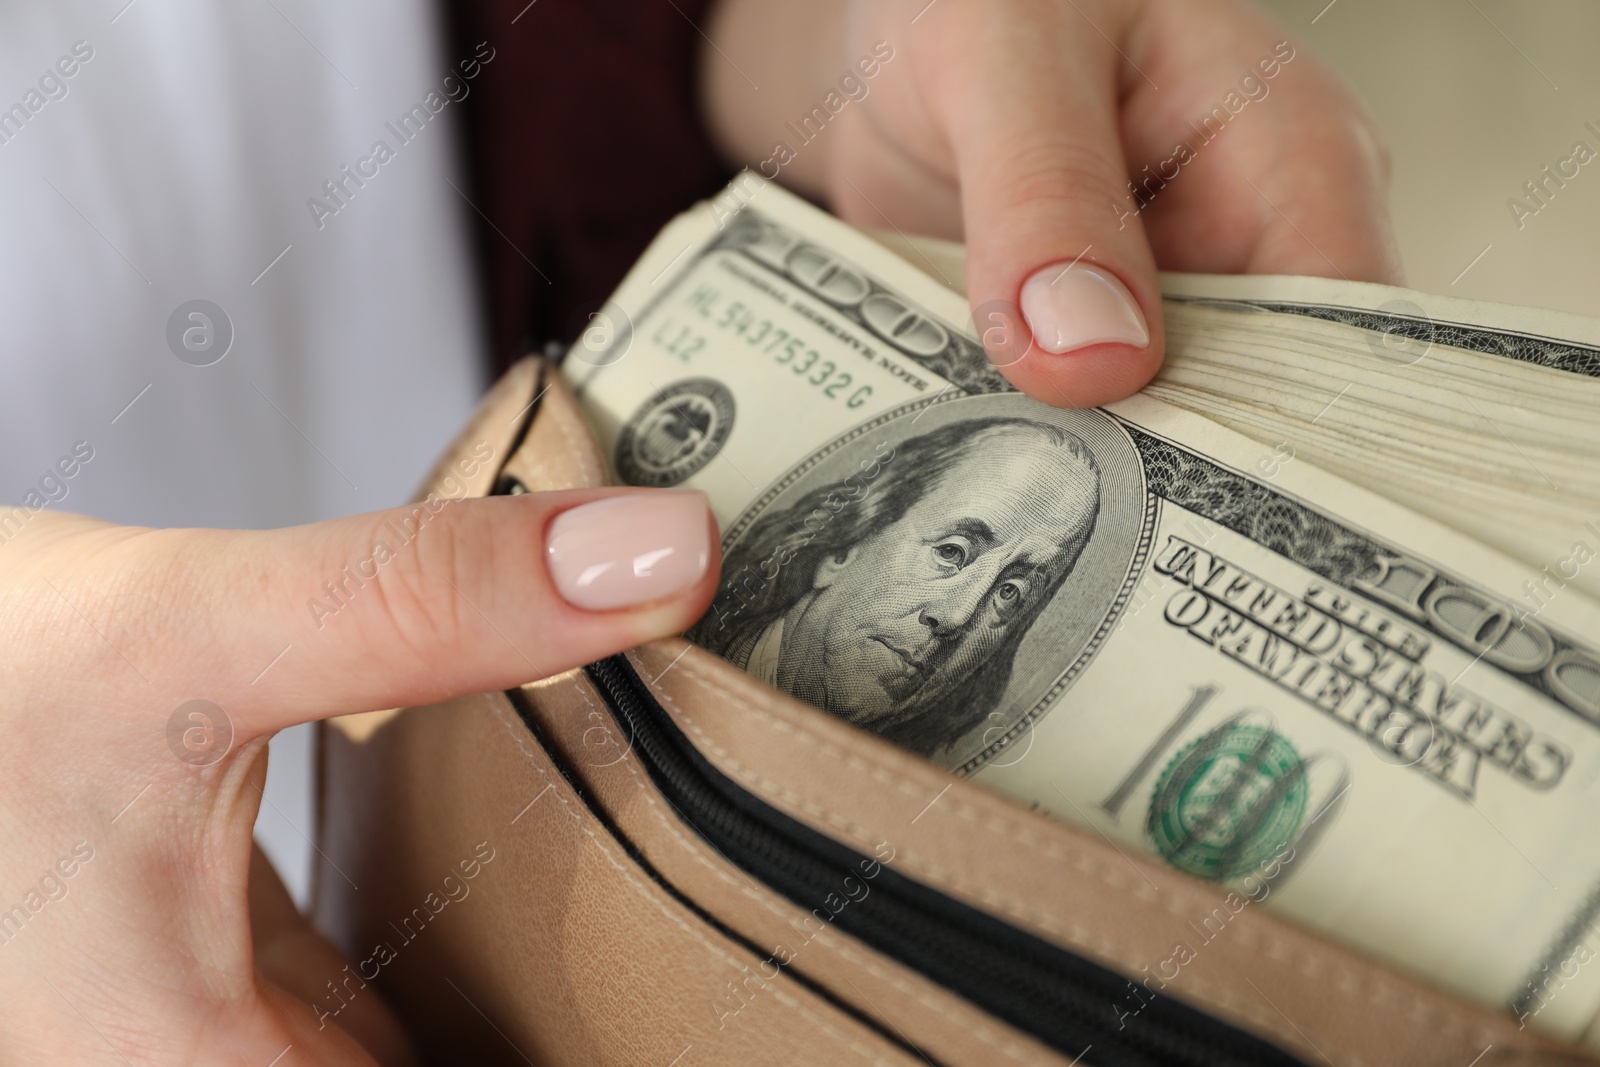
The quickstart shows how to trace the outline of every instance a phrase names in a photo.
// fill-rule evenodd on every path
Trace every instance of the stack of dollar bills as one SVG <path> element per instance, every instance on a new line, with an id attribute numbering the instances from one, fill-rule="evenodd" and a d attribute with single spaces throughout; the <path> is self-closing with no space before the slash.
<path id="1" fill-rule="evenodd" d="M 1577 543 L 1600 552 L 1600 468 L 1600 320 L 1570 314 L 1445 297 L 1377 285 L 1298 277 L 1253 277 L 1168 274 L 1163 277 L 1169 359 L 1147 394 L 1205 416 L 1260 442 L 1283 445 L 1280 462 L 1305 459 L 1499 548 L 1550 575 L 1550 585 L 1570 584 L 1600 598 L 1600 569 L 1572 560 Z M 873 232 L 876 239 L 953 288 L 964 288 L 964 249 L 957 243 Z M 1530 610 L 1539 608 L 1538 596 L 1523 598 Z"/>
<path id="2" fill-rule="evenodd" d="M 959 245 L 858 231 L 751 175 L 666 228 L 577 342 L 562 365 L 621 483 L 705 490 L 724 532 L 724 576 L 713 607 L 687 636 L 746 670 L 818 707 L 1045 812 L 1169 864 L 1553 1034 L 1600 1044 L 1600 862 L 1600 514 L 1600 321 L 1315 278 L 1164 277 L 1168 363 L 1144 393 L 1100 410 L 1059 410 L 1016 393 L 986 358 L 966 299 Z"/>

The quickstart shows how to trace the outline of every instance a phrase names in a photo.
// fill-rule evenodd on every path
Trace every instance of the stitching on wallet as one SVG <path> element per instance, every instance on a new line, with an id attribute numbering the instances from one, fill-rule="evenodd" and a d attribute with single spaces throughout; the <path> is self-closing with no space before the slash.
<path id="1" fill-rule="evenodd" d="M 753 889 L 746 879 L 741 879 L 711 861 L 704 851 L 685 836 L 676 819 L 668 816 L 658 802 L 655 789 L 644 782 L 631 752 L 624 760 L 631 778 L 657 818 L 679 846 L 717 878 L 786 923 L 791 919 L 777 903 Z M 914 1000 L 924 1008 L 941 1014 L 949 1010 L 951 1005 L 937 1002 L 924 990 L 916 988 L 903 978 L 849 947 L 831 926 L 822 930 L 827 936 L 823 946 Z M 1021 1063 L 1033 1062 L 1035 1057 L 980 1016 L 971 1021 L 975 1037 L 982 1043 Z M 592 713 L 598 710 L 588 694 L 588 686 L 574 677 L 573 683 Z"/>
<path id="2" fill-rule="evenodd" d="M 987 887 L 975 885 L 941 865 L 916 856 L 911 849 L 902 852 L 916 866 L 966 892 L 1002 914 L 1036 924 L 1080 946 L 1097 950 L 1104 956 L 1130 971 L 1137 965 L 1124 948 L 1075 925 L 1064 923 L 1053 916 L 1028 909 Z M 874 837 L 865 828 L 821 807 L 739 762 L 700 729 L 689 715 L 664 692 L 657 692 L 657 696 L 677 709 L 695 736 L 747 782 L 778 795 L 800 809 L 862 842 Z M 1291 1042 L 1295 1035 L 1283 1026 L 1279 1018 L 1239 995 L 1200 978 L 1189 983 L 1199 998 L 1209 996 L 1213 1003 L 1232 1010 L 1269 1033 Z M 1119 873 L 1109 872 L 1081 855 L 1072 858 L 1074 868 L 1099 879 L 1110 888 L 1129 888 Z M 1323 1033 L 1322 1042 L 1342 1057 L 1360 1063 L 1360 1058 Z M 764 715 L 726 690 L 701 681 L 758 716 Z M 1161 902 L 1164 910 L 1178 914 L 1172 904 Z M 1068 860 L 1068 856 L 1054 853 L 1055 859 Z M 1004 826 L 990 826 L 1003 834 Z M 821 742 L 824 748 L 834 751 L 826 742 Z M 1243 946 L 1254 951 L 1254 944 Z"/>
<path id="3" fill-rule="evenodd" d="M 1412 1021 L 1426 1021 L 1441 1028 L 1447 1036 L 1464 1035 L 1480 1041 L 1494 1037 L 1493 1032 L 1463 1018 L 1458 1010 L 1429 1004 L 1413 996 L 1403 1005 L 1381 977 L 1368 981 L 1343 968 L 1337 968 L 1334 986 L 1340 993 Z M 791 736 L 897 790 L 920 799 L 926 792 L 890 769 L 843 750 L 823 738 L 779 719 L 700 672 L 693 664 L 679 660 L 677 669 L 700 686 L 724 697 L 775 732 Z M 997 833 L 1095 877 L 1109 887 L 1128 889 L 1121 875 L 1112 875 L 1079 849 L 1069 854 L 1054 842 L 1045 842 L 1017 824 L 980 811 L 957 800 L 946 807 L 960 818 Z M 658 698 L 674 707 L 693 733 L 728 765 L 749 780 L 769 789 L 816 817 L 851 834 L 861 843 L 876 835 L 738 762 L 696 724 L 691 716 L 660 687 L 651 682 L 650 687 Z M 1078 942 L 1079 937 L 1051 916 L 1038 913 L 988 887 L 972 884 L 959 874 L 905 850 L 914 864 L 1007 914 L 1029 921 Z M 1308 956 L 1284 952 L 1283 943 L 1267 935 L 1256 935 L 1247 929 L 1234 932 L 1242 948 L 1274 962 L 1284 963 L 1303 975 L 1313 978 L 1324 963 Z M 1171 890 L 1156 890 L 1157 903 L 1175 917 L 1187 918 Z M 1239 1000 L 1214 984 L 1198 981 L 1192 988 L 1207 989 L 1217 1000 Z M 1124 951 L 1109 951 L 1106 956 L 1132 966 Z M 1274 1032 L 1290 1037 L 1280 1026 L 1267 1025 Z M 1365 998 L 1351 990 L 1351 982 L 1356 990 L 1366 990 Z M 1268 1025 L 1277 1022 L 1272 1016 L 1264 1016 Z M 1279 951 L 1265 951 L 1267 942 Z"/>
<path id="4" fill-rule="evenodd" d="M 567 813 L 578 822 L 579 827 L 631 887 L 666 917 L 705 948 L 742 973 L 751 973 L 748 967 L 679 916 L 635 877 L 617 858 L 589 824 L 585 815 L 575 810 L 570 799 L 564 795 L 566 783 L 555 778 L 540 763 L 524 742 L 522 735 L 526 729 L 490 694 L 486 694 L 490 707 L 530 763 L 553 791 Z M 775 999 L 793 1009 L 839 1042 L 846 1045 L 869 1061 L 880 1064 L 890 1064 L 880 1053 L 862 1044 L 855 1038 L 841 1033 L 798 1001 L 791 997 L 773 983 L 772 989 Z"/>

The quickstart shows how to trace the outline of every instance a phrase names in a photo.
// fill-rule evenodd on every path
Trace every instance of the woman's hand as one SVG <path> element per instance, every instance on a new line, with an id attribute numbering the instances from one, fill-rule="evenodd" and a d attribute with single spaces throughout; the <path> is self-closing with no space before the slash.
<path id="1" fill-rule="evenodd" d="M 1395 283 L 1400 271 L 1386 207 L 1387 161 L 1370 118 L 1344 83 L 1269 17 L 1240 0 L 822 0 L 780 5 L 758 0 L 721 0 L 709 30 L 702 80 L 711 124 L 731 156 L 825 200 L 852 223 L 967 240 L 969 298 L 989 355 L 1019 389 L 1058 406 L 1092 406 L 1130 395 L 1154 377 L 1164 351 L 1157 270 L 1305 274 Z"/>
<path id="2" fill-rule="evenodd" d="M 405 1064 L 412 1060 L 403 1032 L 375 995 L 357 998 L 334 1019 L 311 1008 L 347 961 L 308 927 L 251 841 L 271 734 L 289 725 L 341 713 L 427 703 L 524 683 L 686 628 L 704 611 L 714 592 L 719 561 L 715 528 L 699 492 L 585 490 L 421 505 L 281 531 L 136 530 L 43 511 L 0 544 L 0 857 L 0 1060 L 5 1063 L 136 1064 Z"/>

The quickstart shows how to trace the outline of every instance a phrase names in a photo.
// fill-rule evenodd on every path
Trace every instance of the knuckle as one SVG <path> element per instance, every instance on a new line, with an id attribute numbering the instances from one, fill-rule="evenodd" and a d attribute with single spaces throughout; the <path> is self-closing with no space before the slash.
<path id="1" fill-rule="evenodd" d="M 1338 72 L 1319 64 L 1308 97 L 1311 107 L 1322 114 L 1322 122 L 1307 125 L 1321 126 L 1329 148 L 1340 158 L 1355 161 L 1363 175 L 1379 188 L 1387 188 L 1392 170 L 1392 157 L 1381 127 L 1353 87 Z"/>
<path id="2" fill-rule="evenodd" d="M 1388 143 L 1375 119 L 1362 106 L 1352 121 L 1352 136 L 1358 151 L 1363 157 L 1379 188 L 1388 189 L 1393 171 L 1393 156 Z"/>
<path id="3" fill-rule="evenodd" d="M 1121 165 L 1107 152 L 1083 143 L 1062 139 L 1052 139 L 1017 147 L 1004 158 L 993 161 L 1000 172 L 1007 176 L 1003 194 L 1008 208 L 1074 209 L 1086 199 L 1103 197 L 1118 190 L 1125 179 L 1121 174 Z"/>
<path id="4" fill-rule="evenodd" d="M 387 621 L 384 630 L 406 650 L 423 656 L 430 649 L 454 647 L 470 637 L 472 628 L 460 589 L 470 583 L 477 545 L 457 510 L 446 506 L 431 514 L 427 504 L 417 504 L 397 521 L 385 521 L 373 532 L 370 570 L 375 572 L 369 580 L 378 613 Z"/>

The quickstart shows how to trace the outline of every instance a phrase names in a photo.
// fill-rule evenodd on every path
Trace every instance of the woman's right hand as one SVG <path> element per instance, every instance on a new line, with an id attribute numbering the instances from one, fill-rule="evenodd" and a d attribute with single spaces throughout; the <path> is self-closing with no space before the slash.
<path id="1" fill-rule="evenodd" d="M 828 202 L 847 222 L 965 240 L 974 329 L 1003 373 L 1022 391 L 1048 404 L 1085 408 L 1125 398 L 1152 380 L 1165 354 L 1158 269 L 1217 273 L 1304 274 L 1399 284 L 1401 273 L 1387 205 L 1388 161 L 1372 119 L 1343 80 L 1249 0 L 718 0 L 701 71 L 708 122 L 730 156 Z M 759 92 L 744 72 L 759 71 Z"/>

